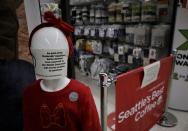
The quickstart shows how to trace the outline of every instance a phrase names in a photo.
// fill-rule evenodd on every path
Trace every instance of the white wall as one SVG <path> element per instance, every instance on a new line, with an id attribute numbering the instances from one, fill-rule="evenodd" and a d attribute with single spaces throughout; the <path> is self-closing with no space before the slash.
<path id="1" fill-rule="evenodd" d="M 30 34 L 35 27 L 40 24 L 41 24 L 41 22 L 40 13 L 38 0 L 24 0 L 25 9 L 27 22 L 29 34 L 30 36 Z"/>

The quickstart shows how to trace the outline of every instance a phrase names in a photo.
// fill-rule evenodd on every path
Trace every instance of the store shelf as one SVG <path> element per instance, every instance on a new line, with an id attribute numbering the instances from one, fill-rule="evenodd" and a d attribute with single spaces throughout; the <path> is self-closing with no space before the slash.
<path id="1" fill-rule="evenodd" d="M 86 39 L 99 40 L 103 41 L 103 40 L 107 41 L 107 40 L 111 41 L 115 41 L 119 39 L 117 38 L 110 38 L 106 37 L 102 38 L 98 36 L 92 36 L 94 37 L 90 36 L 78 36 L 78 35 L 74 37 L 77 39 Z M 124 42 L 123 40 L 122 42 Z"/>
<path id="2" fill-rule="evenodd" d="M 96 1 L 88 2 L 82 2 L 76 3 L 76 2 L 72 4 L 69 5 L 71 6 L 88 6 L 94 4 L 99 4 L 108 5 L 113 2 L 117 2 L 117 0 L 94 0 Z"/>
<path id="3" fill-rule="evenodd" d="M 84 24 L 74 24 L 74 26 L 103 26 L 106 25 L 104 26 L 118 25 L 126 25 L 124 26 L 128 25 L 132 25 L 145 24 L 153 25 L 164 24 L 170 24 L 172 23 L 157 21 L 141 21 L 139 22 L 112 22 L 114 23 L 110 22 L 112 23 L 107 22 L 109 23 L 97 24 L 90 24 L 92 23 Z"/>
<path id="4" fill-rule="evenodd" d="M 114 57 L 108 54 L 93 54 L 101 58 L 106 58 L 113 59 Z"/>
<path id="5" fill-rule="evenodd" d="M 88 6 L 92 4 L 99 4 L 105 2 L 102 0 L 95 0 L 97 1 L 87 2 L 82 2 L 70 4 L 70 6 Z"/>

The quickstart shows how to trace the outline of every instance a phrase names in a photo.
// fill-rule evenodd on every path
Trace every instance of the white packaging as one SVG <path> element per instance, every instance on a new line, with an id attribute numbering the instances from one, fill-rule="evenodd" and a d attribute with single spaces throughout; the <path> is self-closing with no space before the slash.
<path id="1" fill-rule="evenodd" d="M 157 50 L 152 48 L 149 50 L 149 58 L 152 59 L 156 60 L 157 58 Z"/>

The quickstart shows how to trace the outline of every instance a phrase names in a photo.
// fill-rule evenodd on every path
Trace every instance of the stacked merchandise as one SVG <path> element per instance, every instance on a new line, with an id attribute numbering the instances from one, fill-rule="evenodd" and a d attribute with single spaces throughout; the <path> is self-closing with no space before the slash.
<path id="1" fill-rule="evenodd" d="M 94 2 L 103 1 L 101 0 L 70 0 L 70 5 L 79 5 L 83 4 L 88 3 L 88 4 Z"/>
<path id="2" fill-rule="evenodd" d="M 145 65 L 155 61 L 167 55 L 169 40 L 170 26 L 162 24 L 153 26 L 149 25 L 142 24 L 140 25 L 124 26 L 120 25 L 102 26 L 104 27 L 98 26 L 89 26 L 83 27 L 83 26 L 75 28 L 75 36 L 78 36 L 83 39 L 78 39 L 76 43 L 77 61 L 79 64 L 80 57 L 90 55 L 94 56 L 103 57 L 110 59 L 119 64 L 122 63 L 130 65 L 130 69 Z M 94 27 L 95 31 L 92 31 Z"/>
<path id="3" fill-rule="evenodd" d="M 168 2 L 166 3 L 157 2 L 157 0 L 149 0 L 141 2 L 142 1 L 136 0 L 126 0 L 126 1 L 115 3 L 114 2 L 106 6 L 103 5 L 105 4 L 93 4 L 80 6 L 73 6 L 72 10 L 71 11 L 72 20 L 72 24 L 80 25 L 87 24 L 99 24 L 118 23 L 125 23 L 146 22 L 152 22 L 165 21 L 160 18 L 167 17 L 168 15 Z"/>
<path id="4" fill-rule="evenodd" d="M 77 6 L 73 7 L 71 11 L 72 23 L 77 25 L 94 24 L 96 25 L 97 24 L 99 25 L 107 23 L 108 16 L 107 15 L 107 10 L 106 12 L 105 8 L 103 4 L 96 4 L 98 5 L 82 6 L 84 7 L 80 6 Z"/>
<path id="5" fill-rule="evenodd" d="M 109 73 L 113 75 L 118 75 L 129 70 L 133 69 L 138 67 L 147 65 L 168 55 L 170 30 L 171 28 L 169 24 L 165 21 L 161 21 L 163 16 L 168 14 L 159 15 L 159 7 L 162 7 L 155 0 L 147 1 L 127 1 L 129 0 L 116 3 L 112 3 L 107 5 L 100 4 L 77 6 L 73 6 L 71 11 L 72 17 L 72 21 L 75 26 L 75 30 L 74 34 L 76 41 L 75 47 L 76 55 L 76 60 L 81 70 L 85 74 L 89 74 L 92 78 L 96 78 L 100 72 L 104 72 Z"/>

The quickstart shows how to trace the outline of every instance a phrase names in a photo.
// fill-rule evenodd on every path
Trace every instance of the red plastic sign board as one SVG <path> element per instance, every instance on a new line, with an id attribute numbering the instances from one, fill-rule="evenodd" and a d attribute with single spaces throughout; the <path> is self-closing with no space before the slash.
<path id="1" fill-rule="evenodd" d="M 107 126 L 111 131 L 115 131 L 115 116 L 116 118 L 115 114 L 116 116 L 115 112 L 113 112 L 109 114 L 107 120 Z"/>
<path id="2" fill-rule="evenodd" d="M 160 67 L 157 79 L 151 83 L 150 83 L 144 87 L 141 87 L 143 78 L 144 76 L 144 68 L 140 68 L 126 73 L 119 76 L 118 76 L 116 84 L 116 131 L 147 131 L 152 128 L 161 117 L 164 112 L 167 97 L 167 93 L 169 81 L 171 77 L 171 73 L 173 61 L 173 57 L 171 56 L 166 58 L 165 58 L 160 61 Z"/>

